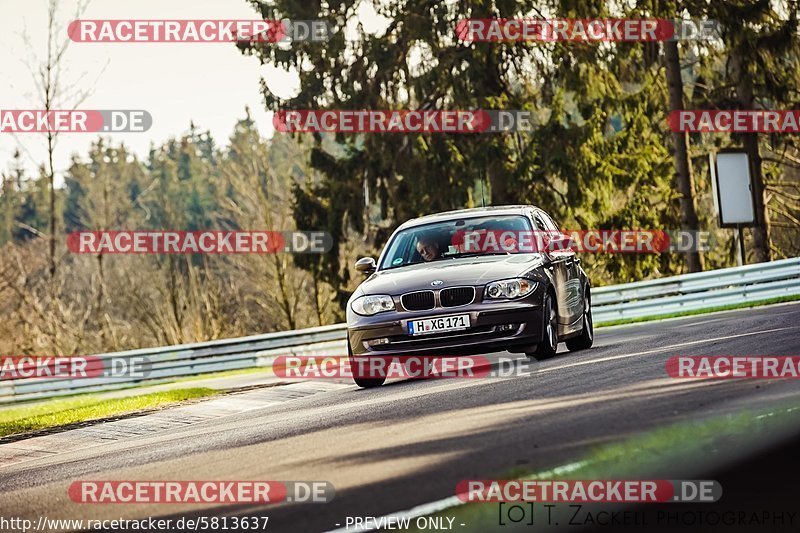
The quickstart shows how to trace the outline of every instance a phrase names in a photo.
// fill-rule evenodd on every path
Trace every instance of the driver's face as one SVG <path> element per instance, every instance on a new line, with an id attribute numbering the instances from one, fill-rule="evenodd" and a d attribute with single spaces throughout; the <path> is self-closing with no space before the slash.
<path id="1" fill-rule="evenodd" d="M 417 243 L 416 248 L 423 260 L 427 262 L 431 261 L 437 257 L 438 257 L 438 246 L 432 242 L 421 241 Z"/>

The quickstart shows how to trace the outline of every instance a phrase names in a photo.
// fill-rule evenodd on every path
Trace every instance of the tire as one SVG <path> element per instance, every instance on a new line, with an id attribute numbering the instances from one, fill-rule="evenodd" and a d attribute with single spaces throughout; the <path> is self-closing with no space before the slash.
<path id="1" fill-rule="evenodd" d="M 572 352 L 590 348 L 593 344 L 593 323 L 591 307 L 591 299 L 590 290 L 587 284 L 584 293 L 584 303 L 583 326 L 582 330 L 579 336 L 570 339 L 566 341 L 567 348 Z"/>
<path id="2" fill-rule="evenodd" d="M 386 378 L 361 378 L 353 375 L 353 379 L 356 385 L 364 389 L 378 387 L 382 386 L 385 382 Z"/>
<path id="3" fill-rule="evenodd" d="M 357 376 L 355 371 L 353 371 L 353 379 L 356 385 L 362 388 L 372 388 L 381 386 L 386 382 L 386 377 L 378 378 L 369 378 Z M 351 369 L 354 369 L 353 362 L 354 356 L 353 356 L 350 344 L 349 336 L 348 334 L 347 341 L 348 356 L 351 363 Z"/>
<path id="4" fill-rule="evenodd" d="M 558 334 L 557 311 L 554 298 L 549 291 L 545 297 L 544 306 L 543 304 L 545 325 L 543 335 L 543 341 L 537 345 L 536 351 L 531 353 L 526 353 L 527 356 L 540 361 L 548 359 L 556 355 L 558 344 Z"/>

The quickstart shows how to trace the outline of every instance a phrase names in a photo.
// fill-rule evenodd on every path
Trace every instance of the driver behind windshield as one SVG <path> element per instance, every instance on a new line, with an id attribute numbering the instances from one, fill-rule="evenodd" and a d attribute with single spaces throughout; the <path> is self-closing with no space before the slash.
<path id="1" fill-rule="evenodd" d="M 429 262 L 441 257 L 439 245 L 435 238 L 431 236 L 421 236 L 418 240 L 415 248 L 425 262 Z"/>

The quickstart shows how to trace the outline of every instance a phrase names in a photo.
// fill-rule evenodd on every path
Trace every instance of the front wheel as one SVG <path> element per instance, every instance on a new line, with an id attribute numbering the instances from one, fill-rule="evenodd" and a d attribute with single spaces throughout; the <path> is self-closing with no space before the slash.
<path id="1" fill-rule="evenodd" d="M 556 355 L 558 344 L 558 335 L 557 312 L 556 305 L 550 292 L 545 294 L 545 300 L 543 305 L 545 325 L 543 335 L 543 341 L 537 345 L 536 351 L 532 353 L 527 353 L 528 356 L 537 360 L 543 360 L 548 359 Z"/>
<path id="2" fill-rule="evenodd" d="M 384 383 L 386 378 L 364 378 L 358 377 L 354 375 L 353 379 L 356 385 L 362 388 L 372 388 L 382 386 Z"/>
<path id="3" fill-rule="evenodd" d="M 566 341 L 567 348 L 571 351 L 576 351 L 590 348 L 593 344 L 593 324 L 591 306 L 591 298 L 588 284 L 584 292 L 584 302 L 583 327 L 580 335 Z"/>
<path id="4" fill-rule="evenodd" d="M 355 364 L 350 344 L 349 335 L 347 336 L 347 347 L 352 376 L 356 385 L 362 388 L 370 388 L 382 386 L 386 380 L 386 376 L 376 378 L 359 376 L 359 365 Z"/>

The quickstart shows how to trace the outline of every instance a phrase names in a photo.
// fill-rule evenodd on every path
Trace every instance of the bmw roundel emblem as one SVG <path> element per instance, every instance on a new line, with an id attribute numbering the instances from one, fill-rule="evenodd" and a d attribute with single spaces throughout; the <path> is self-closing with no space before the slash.
<path id="1" fill-rule="evenodd" d="M 441 280 L 435 280 L 431 282 L 431 286 L 437 286 L 443 284 L 443 281 Z"/>

